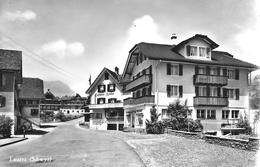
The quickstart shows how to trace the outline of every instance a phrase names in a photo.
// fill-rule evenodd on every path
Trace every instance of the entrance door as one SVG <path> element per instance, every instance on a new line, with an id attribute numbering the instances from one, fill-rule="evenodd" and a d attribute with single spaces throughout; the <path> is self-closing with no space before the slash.
<path id="1" fill-rule="evenodd" d="M 90 118 L 90 114 L 84 114 L 84 120 L 85 122 L 89 122 Z"/>

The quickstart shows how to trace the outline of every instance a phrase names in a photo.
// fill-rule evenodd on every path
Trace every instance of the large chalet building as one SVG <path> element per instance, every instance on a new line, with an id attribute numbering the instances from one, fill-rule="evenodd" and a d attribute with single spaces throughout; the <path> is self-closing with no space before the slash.
<path id="1" fill-rule="evenodd" d="M 124 117 L 123 100 L 131 95 L 128 93 L 123 93 L 123 86 L 120 82 L 121 78 L 121 75 L 119 75 L 119 69 L 115 67 L 115 72 L 108 69 L 104 68 L 95 80 L 90 86 L 86 92 L 89 96 L 90 100 L 90 104 L 88 105 L 90 117 L 90 128 L 94 129 L 103 130 L 122 130 L 124 126 Z"/>
<path id="2" fill-rule="evenodd" d="M 200 120 L 204 127 L 204 131 L 220 131 L 222 123 L 234 123 L 243 115 L 248 113 L 249 105 L 249 97 L 248 88 L 249 82 L 248 77 L 251 72 L 257 69 L 255 65 L 236 59 L 229 52 L 215 51 L 218 45 L 208 37 L 204 35 L 198 34 L 188 39 L 183 41 L 176 45 L 170 45 L 147 43 L 141 43 L 137 44 L 130 50 L 124 70 L 119 82 L 124 85 L 123 93 L 131 93 L 131 97 L 126 98 L 121 96 L 124 100 L 123 104 L 124 120 L 124 127 L 139 128 L 145 128 L 145 120 L 150 118 L 150 108 L 155 105 L 158 113 L 161 113 L 161 119 L 167 119 L 171 116 L 167 111 L 168 105 L 178 100 L 187 105 L 192 111 L 191 118 Z M 100 103 L 100 98 L 106 99 L 105 95 L 99 95 L 98 91 L 100 86 L 105 79 L 99 76 L 100 80 L 99 84 L 95 83 L 95 91 L 98 93 L 91 92 L 92 97 L 91 100 L 95 100 Z M 103 106 L 97 109 L 103 112 L 106 107 L 106 101 Z M 107 84 L 105 83 L 104 90 L 106 90 Z M 93 90 L 92 84 L 89 89 Z M 89 106 L 93 108 L 93 103 Z"/>

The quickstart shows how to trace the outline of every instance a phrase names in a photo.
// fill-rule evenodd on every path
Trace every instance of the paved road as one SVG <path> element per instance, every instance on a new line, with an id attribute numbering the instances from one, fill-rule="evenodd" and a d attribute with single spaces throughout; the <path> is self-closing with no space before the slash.
<path id="1" fill-rule="evenodd" d="M 77 120 L 71 121 L 57 127 L 51 132 L 39 138 L 32 140 L 0 148 L 0 167 L 11 166 L 59 166 L 63 167 L 66 166 L 70 167 L 93 166 L 109 166 L 113 167 L 122 166 L 143 166 L 142 162 L 138 156 L 125 142 L 106 133 L 92 130 L 82 129 L 76 126 Z M 43 163 L 35 162 L 41 158 L 42 161 L 48 161 Z"/>

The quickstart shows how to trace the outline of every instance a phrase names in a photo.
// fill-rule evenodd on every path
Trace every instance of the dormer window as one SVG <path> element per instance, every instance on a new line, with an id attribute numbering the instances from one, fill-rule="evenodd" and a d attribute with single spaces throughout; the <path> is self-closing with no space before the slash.
<path id="1" fill-rule="evenodd" d="M 204 47 L 199 47 L 199 53 L 200 57 L 206 57 L 206 48 Z"/>
<path id="2" fill-rule="evenodd" d="M 197 56 L 197 47 L 195 46 L 190 46 L 190 55 L 188 56 Z"/>

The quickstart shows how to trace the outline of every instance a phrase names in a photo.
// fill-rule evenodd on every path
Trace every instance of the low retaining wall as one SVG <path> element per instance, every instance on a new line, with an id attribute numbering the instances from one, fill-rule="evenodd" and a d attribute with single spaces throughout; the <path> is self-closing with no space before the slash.
<path id="1" fill-rule="evenodd" d="M 259 148 L 260 138 L 254 137 L 252 137 L 247 140 L 238 139 L 223 137 L 216 136 L 210 135 L 206 135 L 201 133 L 193 132 L 180 131 L 174 130 L 170 130 L 168 129 L 167 131 L 168 133 L 173 135 L 187 138 L 192 139 L 202 139 L 209 143 L 214 144 L 235 148 L 252 151 L 256 151 L 260 149 Z"/>
<path id="2" fill-rule="evenodd" d="M 203 138 L 203 134 L 202 133 L 194 132 L 188 132 L 184 131 L 172 130 L 169 129 L 167 130 L 168 134 L 173 134 L 171 135 L 179 136 L 191 139 L 199 139 Z"/>

